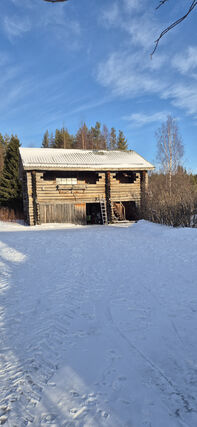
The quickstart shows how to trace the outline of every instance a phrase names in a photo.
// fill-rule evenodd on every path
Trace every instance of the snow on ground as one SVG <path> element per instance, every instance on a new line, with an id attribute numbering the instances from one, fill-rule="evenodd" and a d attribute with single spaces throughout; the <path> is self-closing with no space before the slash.
<path id="1" fill-rule="evenodd" d="M 43 230 L 38 227 L 30 229 L 18 225 L 20 232 L 16 233 L 12 225 L 0 228 L 0 318 L 1 334 L 0 357 L 0 424 L 11 427 L 33 426 L 90 427 L 197 427 L 197 281 L 196 277 L 197 241 L 197 229 L 174 229 L 141 221 L 133 226 L 119 227 L 104 226 Z"/>

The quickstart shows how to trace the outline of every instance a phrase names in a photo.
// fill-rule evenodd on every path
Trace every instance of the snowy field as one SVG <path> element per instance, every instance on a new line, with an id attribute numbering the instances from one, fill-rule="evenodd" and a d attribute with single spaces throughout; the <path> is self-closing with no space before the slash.
<path id="1" fill-rule="evenodd" d="M 94 427 L 197 427 L 197 229 L 174 229 L 141 221 L 131 226 L 119 227 L 96 226 L 50 229 L 25 227 L 21 225 L 0 225 L 0 316 L 1 332 L 0 355 L 0 424 L 11 427 L 31 426 Z"/>

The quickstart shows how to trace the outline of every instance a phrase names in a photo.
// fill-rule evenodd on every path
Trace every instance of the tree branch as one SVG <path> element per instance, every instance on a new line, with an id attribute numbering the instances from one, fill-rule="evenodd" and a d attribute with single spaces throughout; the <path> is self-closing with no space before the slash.
<path id="1" fill-rule="evenodd" d="M 159 4 L 156 8 L 156 10 L 160 8 L 163 4 L 164 4 L 169 0 L 160 0 Z"/>
<path id="2" fill-rule="evenodd" d="M 62 2 L 69 1 L 67 0 L 44 0 L 44 1 L 53 3 Z"/>
<path id="3" fill-rule="evenodd" d="M 193 0 L 186 14 L 174 22 L 164 30 L 162 32 L 158 38 L 155 42 L 155 46 L 152 53 L 151 54 L 151 59 L 158 46 L 160 39 L 169 31 L 179 24 L 184 20 L 187 18 L 187 17 L 197 5 L 197 0 Z M 157 5 L 157 9 L 161 6 L 169 0 L 161 0 L 158 6 Z"/>

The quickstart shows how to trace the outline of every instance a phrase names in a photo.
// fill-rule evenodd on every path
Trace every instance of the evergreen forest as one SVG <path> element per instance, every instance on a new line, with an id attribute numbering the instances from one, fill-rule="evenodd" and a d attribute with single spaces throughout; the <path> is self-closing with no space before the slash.
<path id="1" fill-rule="evenodd" d="M 86 123 L 84 123 L 80 126 L 75 135 L 70 134 L 67 128 L 56 129 L 54 133 L 49 133 L 48 129 L 44 134 L 42 142 L 42 147 L 47 148 L 57 148 L 74 149 L 97 150 L 127 150 L 128 148 L 127 141 L 123 131 L 119 130 L 118 134 L 116 130 L 113 126 L 109 131 L 106 125 L 102 126 L 100 122 L 96 122 L 95 126 L 90 128 L 87 127 Z"/>
<path id="2" fill-rule="evenodd" d="M 15 219 L 15 217 L 20 218 L 22 215 L 22 185 L 19 176 L 19 152 L 20 142 L 17 136 L 5 134 L 4 137 L 0 132 L 0 219 Z M 116 132 L 115 128 L 113 128 L 109 131 L 106 125 L 101 126 L 101 122 L 96 122 L 95 126 L 89 129 L 84 122 L 75 135 L 70 134 L 67 128 L 56 129 L 54 133 L 49 134 L 48 130 L 44 133 L 41 147 L 44 148 L 87 149 L 96 150 L 127 150 L 128 148 L 127 141 L 122 131 Z"/>

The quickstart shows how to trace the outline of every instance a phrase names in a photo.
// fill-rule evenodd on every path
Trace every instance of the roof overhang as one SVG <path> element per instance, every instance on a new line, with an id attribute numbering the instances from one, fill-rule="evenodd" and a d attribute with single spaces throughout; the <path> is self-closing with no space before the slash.
<path id="1" fill-rule="evenodd" d="M 26 171 L 75 171 L 79 171 L 86 172 L 84 171 L 97 172 L 105 172 L 110 171 L 108 172 L 125 171 L 145 171 L 152 170 L 155 168 L 153 167 L 141 167 L 137 164 L 136 167 L 127 166 L 121 167 L 123 166 L 111 167 L 105 167 L 101 166 L 95 167 L 89 167 L 87 166 L 82 168 L 82 167 L 55 167 L 43 166 L 45 165 L 39 167 L 36 165 L 32 165 L 30 166 L 23 166 L 23 169 Z"/>
<path id="2" fill-rule="evenodd" d="M 28 148 L 19 148 L 23 170 L 30 171 L 91 171 L 99 172 L 114 171 L 143 171 L 153 170 L 154 166 L 133 150 L 124 152 L 125 151 L 102 151 L 71 149 L 62 149 Z"/>

